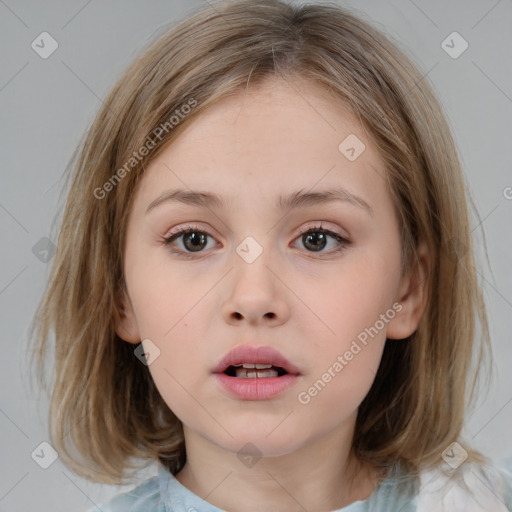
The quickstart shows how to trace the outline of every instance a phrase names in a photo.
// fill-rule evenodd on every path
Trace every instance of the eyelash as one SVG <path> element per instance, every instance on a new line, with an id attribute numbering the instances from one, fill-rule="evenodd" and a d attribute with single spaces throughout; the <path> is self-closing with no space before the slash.
<path id="1" fill-rule="evenodd" d="M 193 259 L 197 257 L 191 252 L 185 252 L 181 250 L 172 249 L 170 246 L 171 243 L 182 236 L 193 232 L 202 234 L 212 237 L 208 233 L 204 231 L 189 225 L 186 229 L 181 227 L 164 239 L 165 245 L 169 247 L 170 252 L 186 259 Z M 306 234 L 312 232 L 325 234 L 330 236 L 336 240 L 339 244 L 337 248 L 331 251 L 331 254 L 340 252 L 349 246 L 352 242 L 343 237 L 337 233 L 324 228 L 321 225 L 312 227 L 300 232 L 300 233 L 297 239 Z M 316 253 L 313 251 L 306 251 L 314 254 Z M 199 254 L 204 251 L 198 251 Z"/>

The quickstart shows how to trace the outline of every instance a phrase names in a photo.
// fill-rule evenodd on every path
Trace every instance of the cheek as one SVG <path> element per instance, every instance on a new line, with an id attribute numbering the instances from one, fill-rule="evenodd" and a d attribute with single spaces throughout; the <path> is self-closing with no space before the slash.
<path id="1" fill-rule="evenodd" d="M 181 353 L 175 350 L 170 350 L 166 347 L 161 352 L 160 357 L 153 362 L 149 367 L 151 377 L 159 393 L 167 405 L 180 420 L 184 423 L 189 424 L 194 421 L 194 417 L 200 417 L 204 412 L 204 408 L 202 410 L 200 397 L 196 391 L 198 383 L 194 381 L 199 377 L 194 374 L 194 367 L 193 360 L 185 353 Z"/>
<path id="2" fill-rule="evenodd" d="M 196 312 L 202 301 L 214 284 L 214 276 L 210 275 L 198 276 L 190 266 L 191 273 L 185 273 L 183 264 L 173 265 L 164 248 L 157 250 L 153 249 L 146 251 L 133 251 L 129 260 L 127 257 L 126 272 L 128 287 L 132 300 L 141 334 L 147 337 L 165 338 L 171 336 L 172 332 L 191 317 L 197 317 Z M 195 323 L 190 320 L 190 324 Z"/>
<path id="3" fill-rule="evenodd" d="M 204 348 L 205 338 L 208 334 L 207 324 L 211 308 L 218 307 L 211 290 L 215 282 L 215 276 L 211 275 L 203 278 L 185 275 L 162 258 L 145 259 L 141 256 L 144 263 L 131 267 L 131 296 L 141 336 L 152 340 L 160 351 L 159 356 L 149 367 L 152 378 L 163 397 L 170 407 L 179 411 L 181 406 L 190 406 L 190 396 L 183 389 L 194 389 L 204 378 L 204 370 L 200 372 L 201 366 L 205 364 Z"/>
<path id="4" fill-rule="evenodd" d="M 209 369 L 210 362 L 205 360 L 204 339 L 205 326 L 196 322 L 200 314 L 196 310 L 200 311 L 199 304 L 189 312 L 196 301 L 186 304 L 179 301 L 167 302 L 167 307 L 149 308 L 144 321 L 147 326 L 147 332 L 152 334 L 149 338 L 153 340 L 160 350 L 159 356 L 148 368 L 152 378 L 160 394 L 168 406 L 182 422 L 187 423 L 193 422 L 195 418 L 204 414 L 204 410 L 201 406 L 201 390 Z"/>
<path id="5" fill-rule="evenodd" d="M 318 281 L 312 280 L 308 287 L 310 291 L 305 297 L 305 301 L 316 316 L 311 315 L 312 322 L 316 325 L 325 343 L 325 339 L 338 339 L 342 349 L 344 342 L 357 336 L 361 331 L 375 324 L 382 314 L 386 314 L 393 302 L 395 289 L 398 283 L 399 271 L 399 261 L 391 264 L 383 258 L 372 256 L 365 257 L 363 252 L 344 263 L 329 273 L 329 278 L 322 282 L 322 286 L 318 287 Z"/>
<path id="6" fill-rule="evenodd" d="M 397 315 L 393 305 L 393 295 L 399 270 L 398 266 L 390 267 L 383 258 L 367 257 L 347 265 L 334 274 L 324 292 L 315 291 L 310 297 L 312 306 L 322 320 L 314 319 L 308 331 L 315 354 L 314 373 L 308 375 L 307 384 L 316 383 L 315 388 L 330 390 L 325 393 L 324 400 L 334 406 L 342 401 L 349 407 L 353 406 L 357 407 L 370 388 L 378 369 L 386 338 L 387 325 Z"/>
<path id="7" fill-rule="evenodd" d="M 306 377 L 297 397 L 299 403 L 303 405 L 313 405 L 309 411 L 313 415 L 313 409 L 318 409 L 318 414 L 324 414 L 328 410 L 332 416 L 330 421 L 335 423 L 344 420 L 357 409 L 372 386 L 374 379 L 379 367 L 383 349 L 386 341 L 385 334 L 384 322 L 373 319 L 371 323 L 366 323 L 365 319 L 369 316 L 367 311 L 358 318 L 347 318 L 344 323 L 340 317 L 337 325 L 338 335 L 330 339 L 326 337 L 323 340 L 324 345 L 315 351 L 316 359 L 311 371 Z"/>

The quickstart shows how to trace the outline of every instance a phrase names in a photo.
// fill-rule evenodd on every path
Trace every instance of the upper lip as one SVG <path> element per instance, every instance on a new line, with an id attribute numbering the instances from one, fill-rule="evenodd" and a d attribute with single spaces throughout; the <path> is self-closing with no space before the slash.
<path id="1" fill-rule="evenodd" d="M 218 363 L 213 369 L 213 373 L 222 373 L 230 366 L 245 363 L 251 363 L 270 364 L 274 366 L 278 366 L 284 368 L 289 374 L 300 374 L 299 368 L 286 359 L 278 350 L 270 346 L 262 346 L 240 345 L 229 351 Z"/>

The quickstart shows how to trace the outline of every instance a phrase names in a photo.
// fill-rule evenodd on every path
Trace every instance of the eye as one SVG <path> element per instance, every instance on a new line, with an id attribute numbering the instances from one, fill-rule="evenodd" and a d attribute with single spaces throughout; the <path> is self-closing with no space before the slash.
<path id="1" fill-rule="evenodd" d="M 169 237 L 165 238 L 165 245 L 168 246 L 171 252 L 187 258 L 191 258 L 193 257 L 190 253 L 202 252 L 206 245 L 207 238 L 210 237 L 207 233 L 189 225 L 186 229 L 181 227 L 169 235 Z M 171 245 L 174 241 L 181 238 L 185 250 L 181 249 L 175 250 Z"/>
<path id="2" fill-rule="evenodd" d="M 308 252 L 323 252 L 322 254 L 326 252 L 339 252 L 352 243 L 350 241 L 343 237 L 338 233 L 324 228 L 321 226 L 315 226 L 301 232 L 301 236 L 299 239 L 308 250 Z M 335 245 L 334 251 L 323 251 L 327 244 L 330 237 L 335 240 L 334 247 Z"/>

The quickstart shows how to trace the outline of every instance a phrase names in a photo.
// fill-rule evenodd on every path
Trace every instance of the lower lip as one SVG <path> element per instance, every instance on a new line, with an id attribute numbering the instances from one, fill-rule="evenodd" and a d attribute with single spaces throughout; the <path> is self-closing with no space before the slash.
<path id="1" fill-rule="evenodd" d="M 266 400 L 274 398 L 295 384 L 298 379 L 298 375 L 287 374 L 279 377 L 251 378 L 239 378 L 229 376 L 223 373 L 214 374 L 218 381 L 231 395 L 244 400 Z"/>

